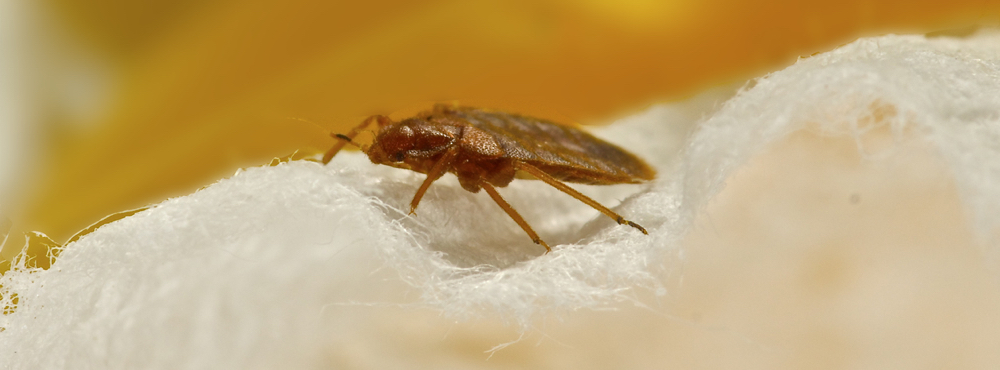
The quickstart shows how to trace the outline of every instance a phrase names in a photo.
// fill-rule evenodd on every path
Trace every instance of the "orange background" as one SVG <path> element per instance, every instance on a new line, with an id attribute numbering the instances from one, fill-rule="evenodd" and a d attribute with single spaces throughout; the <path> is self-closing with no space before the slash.
<path id="1" fill-rule="evenodd" d="M 335 4 L 318 1 L 203 1 L 47 0 L 38 9 L 62 42 L 38 54 L 60 62 L 37 64 L 33 76 L 59 76 L 46 68 L 71 68 L 75 64 L 99 66 L 100 97 L 82 111 L 67 109 L 43 90 L 37 96 L 37 120 L 41 141 L 32 146 L 39 161 L 20 188 L 18 209 L 11 211 L 15 231 L 40 230 L 59 242 L 107 214 L 186 194 L 229 175 L 240 167 L 258 165 L 298 149 L 321 150 L 332 144 L 327 131 L 343 131 L 370 114 L 414 111 L 441 100 L 453 100 L 557 119 L 593 123 L 624 115 L 657 102 L 682 99 L 706 87 L 741 81 L 793 63 L 795 58 L 827 50 L 861 36 L 893 33 L 918 33 L 998 24 L 1000 7 L 997 1 L 927 1 L 897 0 L 821 2 L 714 0 L 697 2 L 636 0 L 461 1 L 372 1 Z M 5 259 L 21 248 L 16 240 L 2 252 Z"/>

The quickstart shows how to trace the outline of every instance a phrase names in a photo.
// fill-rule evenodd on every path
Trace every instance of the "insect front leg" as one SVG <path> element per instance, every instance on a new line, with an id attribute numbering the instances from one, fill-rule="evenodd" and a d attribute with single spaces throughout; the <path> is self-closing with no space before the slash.
<path id="1" fill-rule="evenodd" d="M 331 133 L 331 136 L 339 140 L 330 150 L 326 152 L 322 160 L 322 163 L 327 164 L 334 156 L 357 136 L 357 135 L 374 122 L 378 121 L 380 128 L 393 123 L 389 117 L 381 115 L 376 115 L 367 118 L 359 125 L 351 130 L 345 135 Z"/>

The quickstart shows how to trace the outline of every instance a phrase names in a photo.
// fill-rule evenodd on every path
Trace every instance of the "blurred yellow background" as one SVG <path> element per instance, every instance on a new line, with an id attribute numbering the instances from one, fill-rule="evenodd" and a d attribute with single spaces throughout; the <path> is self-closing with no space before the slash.
<path id="1" fill-rule="evenodd" d="M 2 160 L 30 163 L 4 177 L 3 211 L 13 220 L 13 238 L 1 255 L 5 260 L 21 249 L 20 232 L 38 229 L 60 243 L 105 215 L 186 194 L 233 173 L 239 167 L 259 165 L 297 149 L 322 150 L 332 144 L 328 131 L 343 131 L 370 114 L 410 112 L 428 107 L 432 101 L 452 100 L 562 120 L 595 123 L 634 112 L 656 102 L 682 99 L 707 87 L 741 81 L 793 63 L 797 57 L 824 51 L 862 36 L 889 33 L 919 33 L 997 24 L 1000 19 L 1000 2 L 978 0 L 931 1 L 893 0 L 820 2 L 724 0 L 696 1 L 612 0 L 470 1 L 452 0 L 337 2 L 292 0 L 276 1 L 199 1 L 49 0 L 17 5 L 27 19 L 23 26 L 27 118 L 18 123 L 29 127 L 19 156 Z"/>

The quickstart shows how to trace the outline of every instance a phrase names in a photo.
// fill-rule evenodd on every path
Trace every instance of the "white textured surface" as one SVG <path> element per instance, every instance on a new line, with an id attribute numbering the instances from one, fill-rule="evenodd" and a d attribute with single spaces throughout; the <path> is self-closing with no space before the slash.
<path id="1" fill-rule="evenodd" d="M 545 256 L 485 194 L 467 194 L 450 175 L 433 185 L 413 218 L 401 212 L 422 180 L 419 174 L 371 165 L 358 153 L 343 153 L 327 167 L 307 162 L 249 169 L 191 195 L 167 201 L 150 210 L 106 226 L 68 246 L 50 271 L 16 270 L 1 277 L 5 300 L 18 293 L 18 311 L 0 318 L 0 364 L 10 368 L 302 368 L 637 367 L 657 367 L 669 364 L 756 368 L 796 367 L 795 335 L 774 339 L 730 321 L 713 343 L 736 359 L 684 362 L 703 337 L 665 325 L 684 308 L 668 306 L 700 281 L 677 285 L 665 279 L 681 267 L 680 258 L 690 235 L 726 235 L 724 215 L 694 222 L 748 162 L 802 130 L 820 138 L 849 138 L 870 163 L 899 163 L 901 150 L 925 154 L 910 157 L 947 168 L 986 252 L 997 249 L 1000 198 L 1000 41 L 994 33 L 964 40 L 892 36 L 862 40 L 761 78 L 723 105 L 715 106 L 716 93 L 658 108 L 598 130 L 598 135 L 632 149 L 660 169 L 660 179 L 647 185 L 579 188 L 649 229 L 650 237 L 618 225 L 540 182 L 519 181 L 500 191 L 556 250 Z M 764 232 L 837 240 L 841 235 L 823 234 L 837 225 L 819 223 L 803 230 L 779 208 L 759 210 L 750 226 L 767 219 L 770 230 L 742 230 L 744 236 Z M 825 165 L 778 156 L 776 161 L 821 180 L 809 185 L 847 183 L 841 172 L 815 170 Z M 857 361 L 842 366 L 926 365 L 901 360 L 906 353 L 887 348 L 888 357 L 856 356 L 863 348 L 846 354 Z M 839 340 L 890 344 L 862 330 L 878 324 L 835 325 Z M 875 300 L 867 311 L 846 304 L 842 308 L 870 320 L 872 311 L 899 316 Z M 489 362 L 481 351 L 519 338 L 521 329 L 529 340 L 501 350 Z M 786 185 L 787 177 L 755 181 L 765 194 Z M 883 179 L 882 196 L 909 185 Z M 718 331 L 712 322 L 696 324 L 701 333 Z M 969 358 L 982 361 L 982 352 L 964 347 Z M 704 117 L 694 136 L 687 137 L 689 126 Z M 799 310 L 802 326 L 814 316 Z M 748 301 L 781 300 L 764 294 Z M 877 132 L 888 132 L 886 140 L 872 140 Z M 736 310 L 751 315 L 752 303 Z M 980 295 L 996 297 L 996 286 Z M 774 265 L 757 275 L 782 270 Z M 704 306 L 698 312 L 721 312 Z"/>

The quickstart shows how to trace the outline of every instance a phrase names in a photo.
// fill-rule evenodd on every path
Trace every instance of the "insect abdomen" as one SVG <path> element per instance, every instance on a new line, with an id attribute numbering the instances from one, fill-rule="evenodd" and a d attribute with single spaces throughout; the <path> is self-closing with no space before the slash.
<path id="1" fill-rule="evenodd" d="M 447 112 L 492 135 L 505 151 L 505 157 L 526 162 L 563 181 L 588 184 L 635 183 L 655 178 L 655 171 L 642 160 L 614 145 L 599 139 L 580 129 L 539 119 L 500 112 L 487 111 L 473 108 L 452 108 Z"/>

